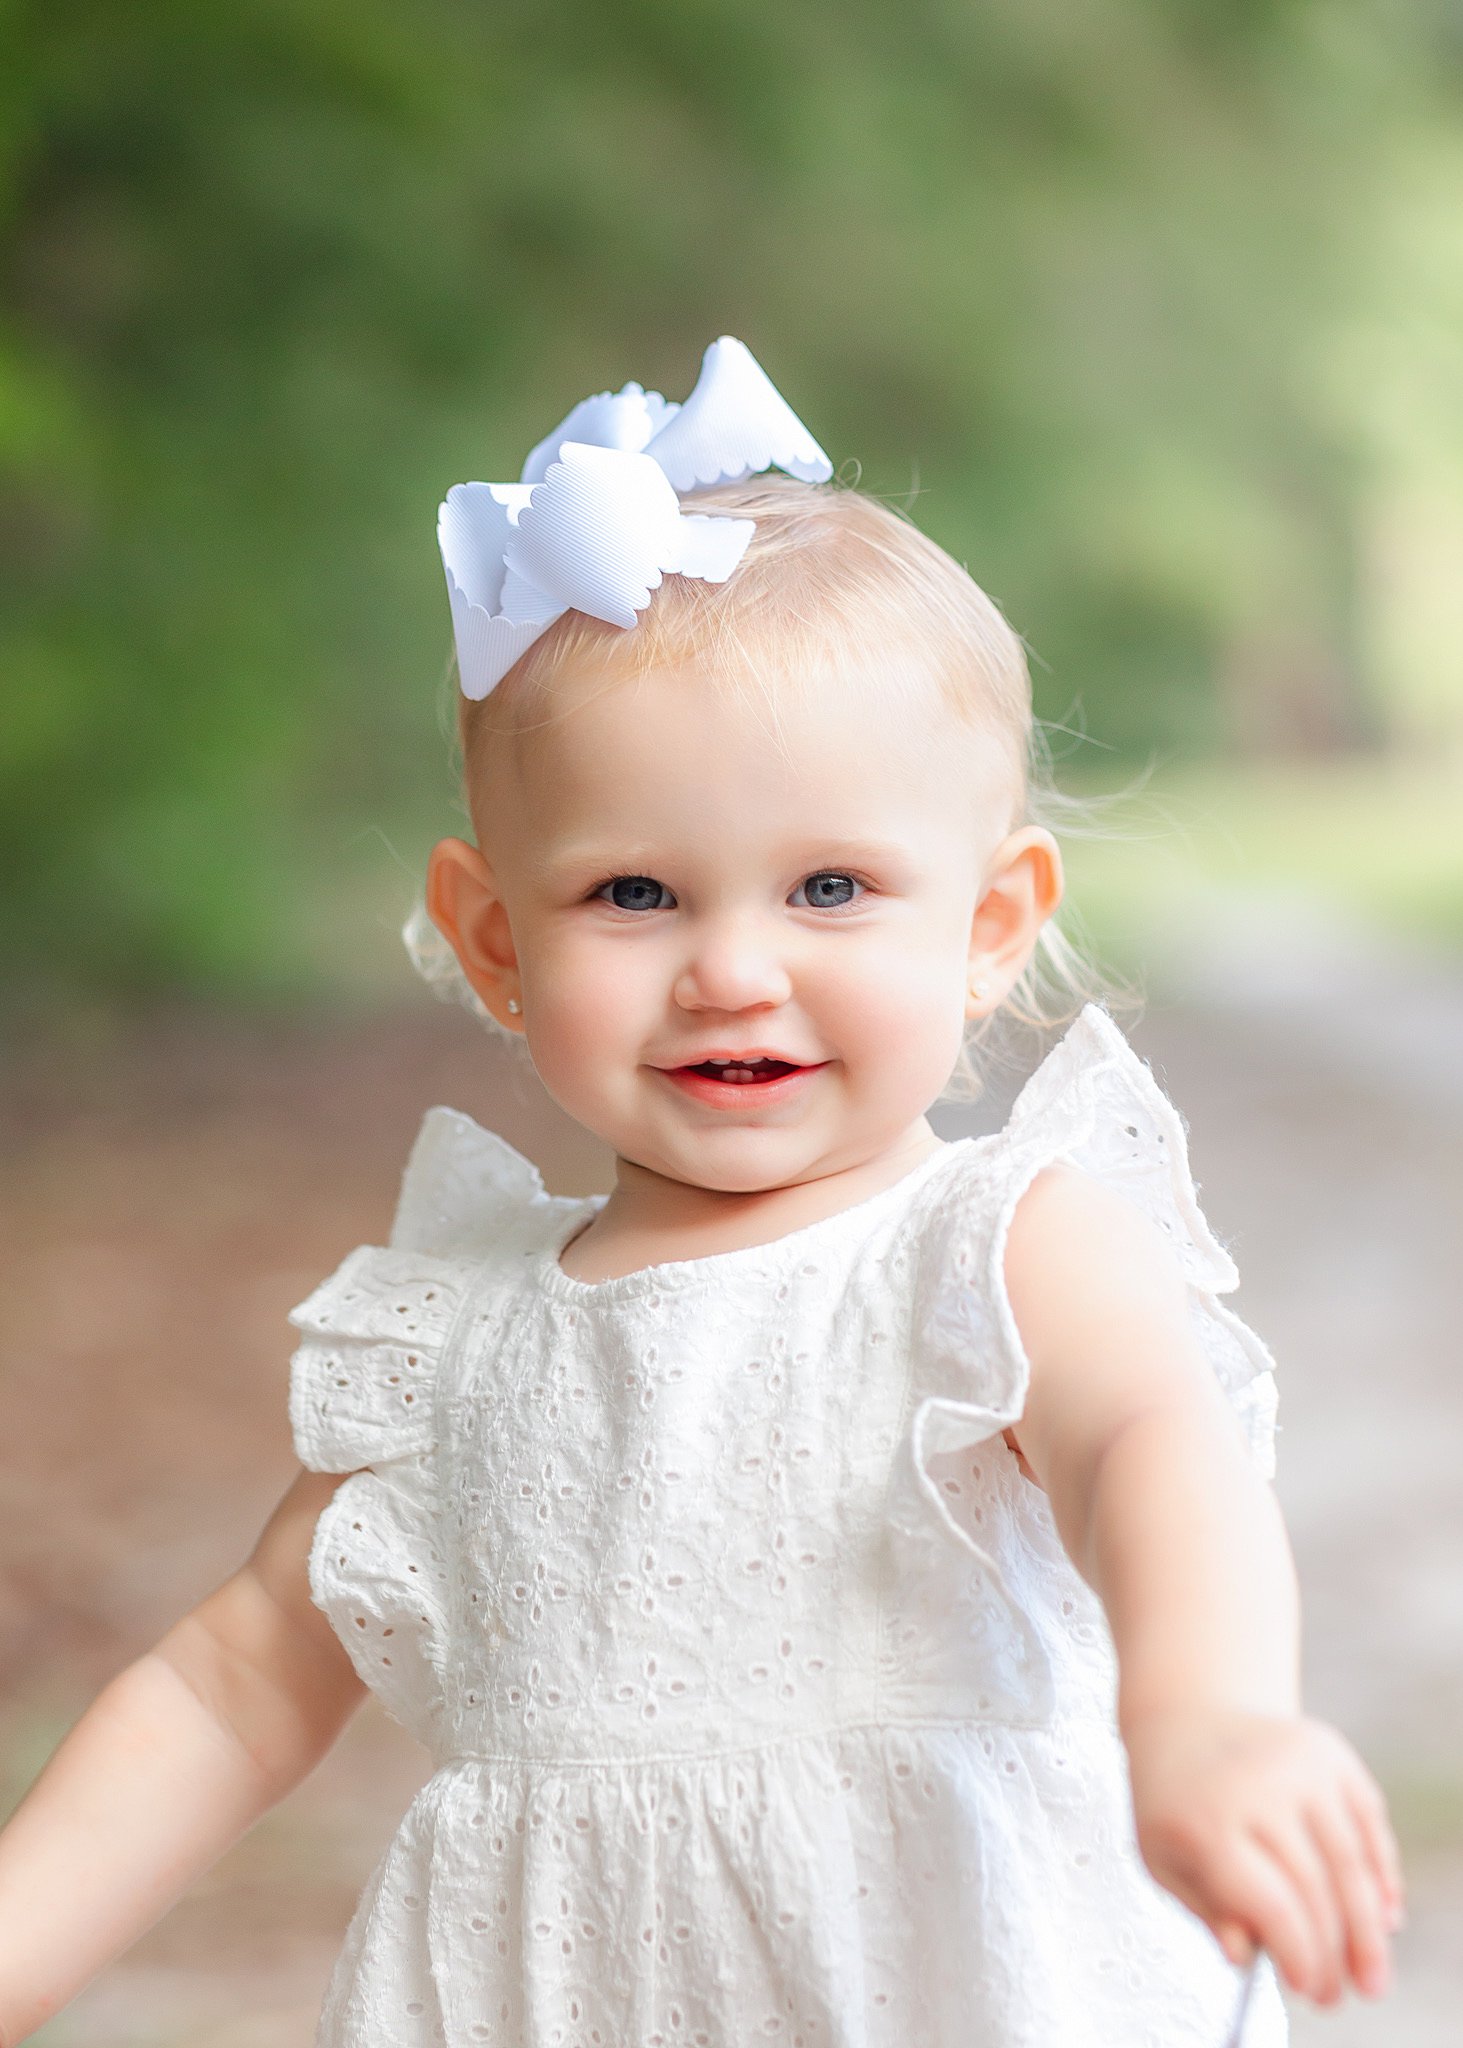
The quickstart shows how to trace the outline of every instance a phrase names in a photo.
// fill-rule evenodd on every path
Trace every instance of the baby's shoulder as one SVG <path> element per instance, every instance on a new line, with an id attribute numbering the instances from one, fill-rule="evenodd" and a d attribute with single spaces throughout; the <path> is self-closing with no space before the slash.
<path id="1" fill-rule="evenodd" d="M 1001 1253 L 1004 1278 L 1010 1295 L 1068 1291 L 1089 1295 L 1100 1285 L 1119 1293 L 1125 1286 L 1135 1292 L 1166 1289 L 1176 1296 L 1183 1290 L 1184 1270 L 1171 1232 L 1164 1229 L 1147 1210 L 1088 1166 L 1063 1158 L 1047 1162 L 1021 1181 L 1010 1204 Z"/>

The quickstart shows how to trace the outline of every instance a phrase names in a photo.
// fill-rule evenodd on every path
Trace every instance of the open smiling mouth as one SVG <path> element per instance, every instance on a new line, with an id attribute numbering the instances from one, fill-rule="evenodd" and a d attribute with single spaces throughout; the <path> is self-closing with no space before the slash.
<path id="1" fill-rule="evenodd" d="M 802 1066 L 771 1059 L 743 1062 L 707 1062 L 664 1070 L 667 1079 L 684 1091 L 707 1103 L 730 1103 L 735 1099 L 754 1094 L 765 1100 L 779 1100 L 795 1091 L 819 1071 L 824 1063 Z"/>
<path id="2" fill-rule="evenodd" d="M 708 1061 L 696 1066 L 675 1071 L 701 1074 L 710 1079 L 743 1086 L 754 1085 L 804 1070 L 791 1064 L 767 1058 L 741 1063 Z"/>

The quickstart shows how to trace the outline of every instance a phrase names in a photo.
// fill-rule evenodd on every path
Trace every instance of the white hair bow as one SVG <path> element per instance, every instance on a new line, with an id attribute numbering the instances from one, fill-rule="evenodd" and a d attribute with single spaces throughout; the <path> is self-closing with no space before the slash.
<path id="1" fill-rule="evenodd" d="M 446 573 L 462 691 L 470 699 L 484 698 L 545 629 L 570 608 L 630 629 L 667 572 L 724 582 L 741 560 L 756 525 L 751 519 L 682 513 L 678 497 L 775 466 L 805 481 L 825 481 L 833 474 L 830 461 L 741 342 L 725 335 L 707 347 L 696 386 L 681 405 L 635 383 L 586 398 L 530 453 L 517 484 L 464 483 L 451 487 L 438 513 L 438 540 Z"/>

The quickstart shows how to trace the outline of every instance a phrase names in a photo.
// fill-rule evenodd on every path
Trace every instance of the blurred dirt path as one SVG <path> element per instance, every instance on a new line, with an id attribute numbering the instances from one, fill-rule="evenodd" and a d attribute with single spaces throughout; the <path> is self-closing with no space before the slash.
<path id="1" fill-rule="evenodd" d="M 1311 901 L 1216 899 L 1149 984 L 1166 997 L 1132 1035 L 1190 1121 L 1192 1156 L 1206 1210 L 1234 1252 L 1243 1286 L 1231 1300 L 1276 1352 L 1281 1390 L 1277 1489 L 1294 1542 L 1304 1601 L 1307 1706 L 1343 1727 L 1387 1787 L 1409 1872 L 1409 1925 L 1397 1942 L 1397 1989 L 1377 2007 L 1358 2000 L 1325 2014 L 1292 2001 L 1295 2048 L 1453 2048 L 1463 2034 L 1463 1497 L 1463 972 L 1458 963 L 1358 928 Z"/>
<path id="2" fill-rule="evenodd" d="M 0 1812 L 6 1812 L 96 1689 L 241 1560 L 293 1469 L 285 1416 L 290 1308 L 357 1242 L 383 1241 L 404 1159 L 424 1108 L 445 1101 L 467 1111 L 539 1160 L 556 1193 L 608 1186 L 609 1158 L 502 1060 L 468 1017 L 428 1004 L 368 1021 L 281 1025 L 188 1015 L 159 1018 L 108 1043 L 12 1050 L 0 1079 L 0 1435 L 9 1448 L 0 1492 Z M 1351 1009 L 1343 1031 L 1312 984 L 1239 1003 L 1219 947 L 1206 957 L 1209 986 L 1182 965 L 1130 1035 L 1187 1118 L 1202 1203 L 1244 1276 L 1234 1304 L 1278 1354 L 1282 1386 L 1279 1492 L 1292 1530 L 1306 1603 L 1308 1704 L 1344 1727 L 1391 1789 L 1407 1849 L 1413 1904 L 1392 1999 L 1320 2016 L 1296 2007 L 1296 2048 L 1455 2042 L 1463 1986 L 1463 1492 L 1458 1483 L 1463 1416 L 1457 1253 L 1463 1221 L 1463 1094 L 1422 1086 L 1421 1074 L 1463 1041 L 1463 981 L 1433 983 L 1409 1040 L 1406 983 L 1396 984 L 1385 1054 Z M 309 2048 L 325 1979 L 359 1888 L 428 1767 L 426 1755 L 372 1703 L 309 1782 L 225 1857 L 173 1912 L 34 2040 L 53 2048 Z M 981 1114 L 935 1112 L 949 1138 L 1002 1120 L 1015 1086 L 1008 1082 Z"/>

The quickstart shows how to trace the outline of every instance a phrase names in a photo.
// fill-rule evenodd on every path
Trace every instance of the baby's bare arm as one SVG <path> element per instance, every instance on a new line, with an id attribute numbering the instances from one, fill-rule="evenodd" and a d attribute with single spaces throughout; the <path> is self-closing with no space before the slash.
<path id="1" fill-rule="evenodd" d="M 310 1602 L 305 1567 L 314 1524 L 341 1477 L 301 1471 L 271 1517 L 246 1563 L 105 1687 L 52 1756 L 0 1835 L 0 2048 L 16 2048 L 157 1921 L 202 1873 L 315 1766 L 364 1696 L 364 1688 L 324 1616 Z"/>
<path id="2" fill-rule="evenodd" d="M 1186 1279 L 1168 1242 L 1124 1196 L 1071 1167 L 1057 1166 L 1040 1173 L 1016 1209 L 1006 1248 L 1007 1291 L 1033 1368 L 1027 1406 L 1017 1430 L 1022 1451 L 1048 1495 L 1059 1533 L 1076 1567 L 1103 1599 L 1120 1658 L 1119 1716 L 1124 1728 L 1155 1707 L 1195 1699 L 1278 1714 L 1299 1710 L 1299 1608 L 1293 1560 L 1274 1492 L 1250 1462 L 1237 1421 L 1189 1327 Z"/>
<path id="3" fill-rule="evenodd" d="M 1166 1238 L 1121 1194 L 1068 1166 L 1040 1173 L 1016 1209 L 1006 1251 L 1007 1287 L 1033 1370 L 1026 1411 L 1019 1424 L 1020 1449 L 1051 1500 L 1054 1522 L 1076 1567 L 1102 1597 L 1119 1659 L 1118 1723 L 1128 1751 L 1139 1843 L 1151 1872 L 1209 1924 L 1237 1960 L 1254 1940 L 1271 1949 L 1293 1986 L 1328 2004 L 1341 1994 L 1344 1971 L 1372 1992 L 1385 1982 L 1388 1930 L 1402 1891 L 1396 1848 L 1379 1788 L 1343 1736 L 1300 1710 L 1298 1594 L 1291 1551 L 1273 1489 L 1254 1469 L 1235 1418 L 1190 1327 L 1187 1282 Z"/>

